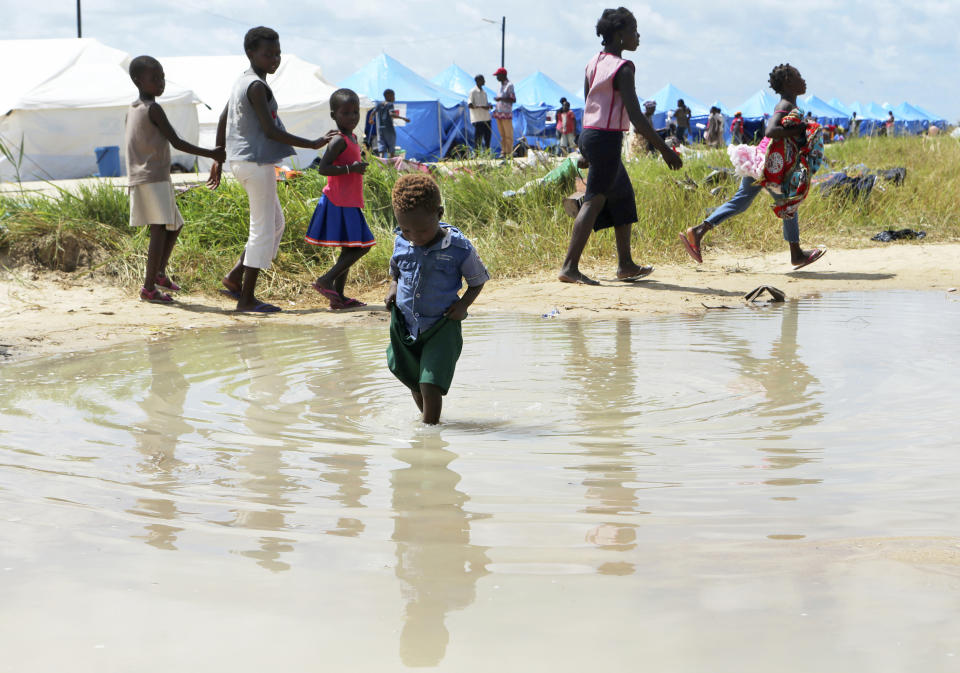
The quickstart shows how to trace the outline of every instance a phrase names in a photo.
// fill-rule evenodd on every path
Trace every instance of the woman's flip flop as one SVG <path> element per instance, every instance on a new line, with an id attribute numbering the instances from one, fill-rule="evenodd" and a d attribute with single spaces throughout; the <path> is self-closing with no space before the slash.
<path id="1" fill-rule="evenodd" d="M 367 304 L 357 299 L 353 298 L 344 298 L 341 308 L 352 308 L 363 307 L 367 306 Z"/>
<path id="2" fill-rule="evenodd" d="M 236 309 L 236 312 L 251 313 L 269 313 L 282 312 L 281 308 L 268 303 L 262 302 L 248 308 L 240 309 Z"/>
<path id="3" fill-rule="evenodd" d="M 692 259 L 698 263 L 702 263 L 702 258 L 699 246 L 691 239 L 692 234 L 690 230 L 679 234 L 679 238 L 685 249 Z"/>
<path id="4" fill-rule="evenodd" d="M 827 250 L 825 247 L 818 247 L 812 251 L 802 263 L 793 266 L 793 270 L 797 270 L 811 264 L 819 259 L 826 254 Z"/>
<path id="5" fill-rule="evenodd" d="M 639 280 L 648 276 L 654 271 L 654 267 L 650 266 L 639 266 L 634 273 L 621 276 L 618 272 L 617 277 L 618 280 L 627 282 L 632 281 Z"/>

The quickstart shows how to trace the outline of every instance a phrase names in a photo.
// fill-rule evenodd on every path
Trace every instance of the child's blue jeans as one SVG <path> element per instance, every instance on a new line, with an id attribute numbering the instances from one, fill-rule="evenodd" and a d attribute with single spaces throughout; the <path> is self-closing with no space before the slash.
<path id="1" fill-rule="evenodd" d="M 755 184 L 754 178 L 744 177 L 736 194 L 728 201 L 712 212 L 705 220 L 713 228 L 729 218 L 744 212 L 751 204 L 757 195 L 762 191 L 762 187 Z M 789 243 L 799 243 L 799 223 L 797 215 L 783 220 L 783 239 Z"/>

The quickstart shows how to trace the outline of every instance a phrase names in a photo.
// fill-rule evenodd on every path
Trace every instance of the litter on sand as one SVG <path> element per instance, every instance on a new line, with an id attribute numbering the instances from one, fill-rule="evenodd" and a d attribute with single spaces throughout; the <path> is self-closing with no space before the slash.
<path id="1" fill-rule="evenodd" d="M 871 237 L 871 240 L 882 242 L 890 242 L 896 240 L 908 240 L 923 239 L 926 235 L 926 231 L 917 231 L 907 228 L 899 230 L 888 230 L 882 231 Z"/>

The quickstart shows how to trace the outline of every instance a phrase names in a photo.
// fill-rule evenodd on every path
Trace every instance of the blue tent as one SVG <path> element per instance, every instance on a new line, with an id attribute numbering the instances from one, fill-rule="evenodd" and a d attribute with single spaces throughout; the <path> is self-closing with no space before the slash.
<path id="1" fill-rule="evenodd" d="M 849 119 L 849 115 L 844 113 L 830 105 L 812 93 L 798 100 L 798 103 L 805 113 L 812 113 L 814 117 L 820 124 L 827 125 L 831 124 L 838 125 L 846 125 Z"/>
<path id="2" fill-rule="evenodd" d="M 513 120 L 515 141 L 521 137 L 525 137 L 530 147 L 550 147 L 557 143 L 555 122 L 547 124 L 547 113 L 559 109 L 561 97 L 567 99 L 576 118 L 578 133 L 582 126 L 583 100 L 540 71 L 536 71 L 514 85 L 517 100 L 513 113 Z M 496 142 L 499 147 L 499 136 L 495 129 Z"/>
<path id="3" fill-rule="evenodd" d="M 474 75 L 471 75 L 456 64 L 452 64 L 446 69 L 431 80 L 431 82 L 437 85 L 464 97 L 468 97 L 471 90 L 475 88 L 476 84 Z M 489 86 L 484 86 L 484 90 L 492 103 L 496 93 Z"/>
<path id="4" fill-rule="evenodd" d="M 747 140 L 758 137 L 763 134 L 767 118 L 772 115 L 778 102 L 779 98 L 765 89 L 761 89 L 740 104 L 737 109 L 741 112 L 744 119 L 744 135 Z"/>
<path id="5" fill-rule="evenodd" d="M 858 123 L 858 135 L 865 136 L 873 135 L 882 124 L 887 115 L 884 115 L 882 119 L 876 119 L 871 115 L 873 114 L 868 105 L 863 105 L 856 101 L 847 106 L 851 113 L 851 118 L 855 112 Z"/>
<path id="6" fill-rule="evenodd" d="M 732 111 L 720 102 L 721 101 L 715 100 L 712 105 L 720 109 L 721 113 L 725 117 L 734 117 L 734 111 Z"/>
<path id="7" fill-rule="evenodd" d="M 373 100 L 382 100 L 383 91 L 388 88 L 394 90 L 397 102 L 406 104 L 406 116 L 412 121 L 404 125 L 397 125 L 397 143 L 405 150 L 408 157 L 419 160 L 436 160 L 445 156 L 451 145 L 457 142 L 468 143 L 467 125 L 468 121 L 467 108 L 462 96 L 437 85 L 422 77 L 395 59 L 382 53 L 339 84 Z"/>
<path id="8" fill-rule="evenodd" d="M 909 132 L 916 134 L 923 133 L 930 124 L 929 118 L 923 113 L 907 102 L 903 102 L 898 106 L 891 108 L 898 123 L 902 121 Z"/>
<path id="9" fill-rule="evenodd" d="M 874 102 L 872 102 L 863 107 L 864 117 L 875 120 L 884 121 L 888 118 L 888 111 Z"/>
<path id="10" fill-rule="evenodd" d="M 843 113 L 846 117 L 850 117 L 852 113 L 852 109 L 848 107 L 836 98 L 832 98 L 829 102 L 829 105 L 835 109 Z"/>
<path id="11" fill-rule="evenodd" d="M 561 96 L 570 101 L 571 109 L 582 109 L 584 105 L 583 98 L 569 91 L 540 71 L 536 71 L 530 75 L 514 85 L 518 104 L 531 108 L 545 107 L 552 108 L 558 108 Z"/>
<path id="12" fill-rule="evenodd" d="M 745 120 L 754 121 L 762 121 L 764 118 L 772 115 L 779 100 L 775 95 L 762 88 L 739 105 L 738 108 Z"/>
<path id="13" fill-rule="evenodd" d="M 640 100 L 653 100 L 656 104 L 656 111 L 653 117 L 655 128 L 662 128 L 666 126 L 667 112 L 676 109 L 678 100 L 682 99 L 687 107 L 691 109 L 691 115 L 689 133 L 691 140 L 702 137 L 704 129 L 698 128 L 697 123 L 705 126 L 709 114 L 710 106 L 689 95 L 672 84 L 668 83 L 651 96 Z"/>
<path id="14" fill-rule="evenodd" d="M 943 129 L 945 129 L 947 125 L 947 120 L 943 117 L 930 113 L 927 109 L 913 103 L 914 108 L 927 116 L 928 119 L 935 125 Z"/>

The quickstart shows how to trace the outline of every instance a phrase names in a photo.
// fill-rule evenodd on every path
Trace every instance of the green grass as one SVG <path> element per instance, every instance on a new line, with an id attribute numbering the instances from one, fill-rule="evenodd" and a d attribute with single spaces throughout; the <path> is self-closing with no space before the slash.
<path id="1" fill-rule="evenodd" d="M 802 242 L 848 247 L 870 246 L 869 237 L 883 229 L 908 227 L 927 230 L 929 242 L 960 240 L 960 143 L 944 135 L 937 139 L 903 138 L 856 139 L 828 149 L 829 170 L 862 164 L 874 169 L 907 167 L 905 185 L 874 190 L 867 201 L 823 196 L 815 189 L 800 209 Z M 508 199 L 501 194 L 545 173 L 545 168 L 523 171 L 497 165 L 436 176 L 444 196 L 447 222 L 460 228 L 472 240 L 494 276 L 515 277 L 557 269 L 564 256 L 572 223 L 559 206 L 568 188 L 548 187 Z M 23 260 L 12 252 L 28 250 L 32 240 L 62 241 L 68 234 L 96 251 L 90 266 L 95 273 L 109 276 L 118 284 L 132 287 L 140 283 L 147 245 L 146 231 L 129 229 L 127 190 L 101 184 L 51 198 L 17 195 L 0 196 L 0 250 L 7 250 L 8 264 Z M 687 178 L 700 182 L 713 168 L 730 166 L 724 150 L 702 151 L 700 158 L 688 158 L 681 172 L 670 172 L 659 159 L 644 157 L 627 164 L 636 193 L 640 222 L 634 228 L 635 259 L 653 264 L 682 261 L 685 255 L 676 241 L 678 231 L 699 221 L 736 189 L 732 180 L 716 197 L 703 187 L 690 192 L 675 182 Z M 198 186 L 177 198 L 186 224 L 171 262 L 171 272 L 190 288 L 210 292 L 218 290 L 220 277 L 233 265 L 247 240 L 247 196 L 235 181 L 226 181 L 214 192 Z M 331 265 L 338 250 L 309 246 L 302 238 L 325 179 L 310 171 L 305 176 L 277 185 L 288 225 L 277 260 L 261 281 L 266 296 L 292 296 L 303 292 L 309 281 Z M 395 223 L 390 205 L 390 191 L 398 174 L 374 161 L 365 178 L 366 216 L 379 243 L 351 272 L 351 287 L 376 285 L 386 277 Z M 750 210 L 710 233 L 706 245 L 755 252 L 782 250 L 784 245 L 769 198 L 762 194 Z M 613 264 L 614 246 L 612 231 L 593 235 L 585 253 L 584 267 Z"/>

